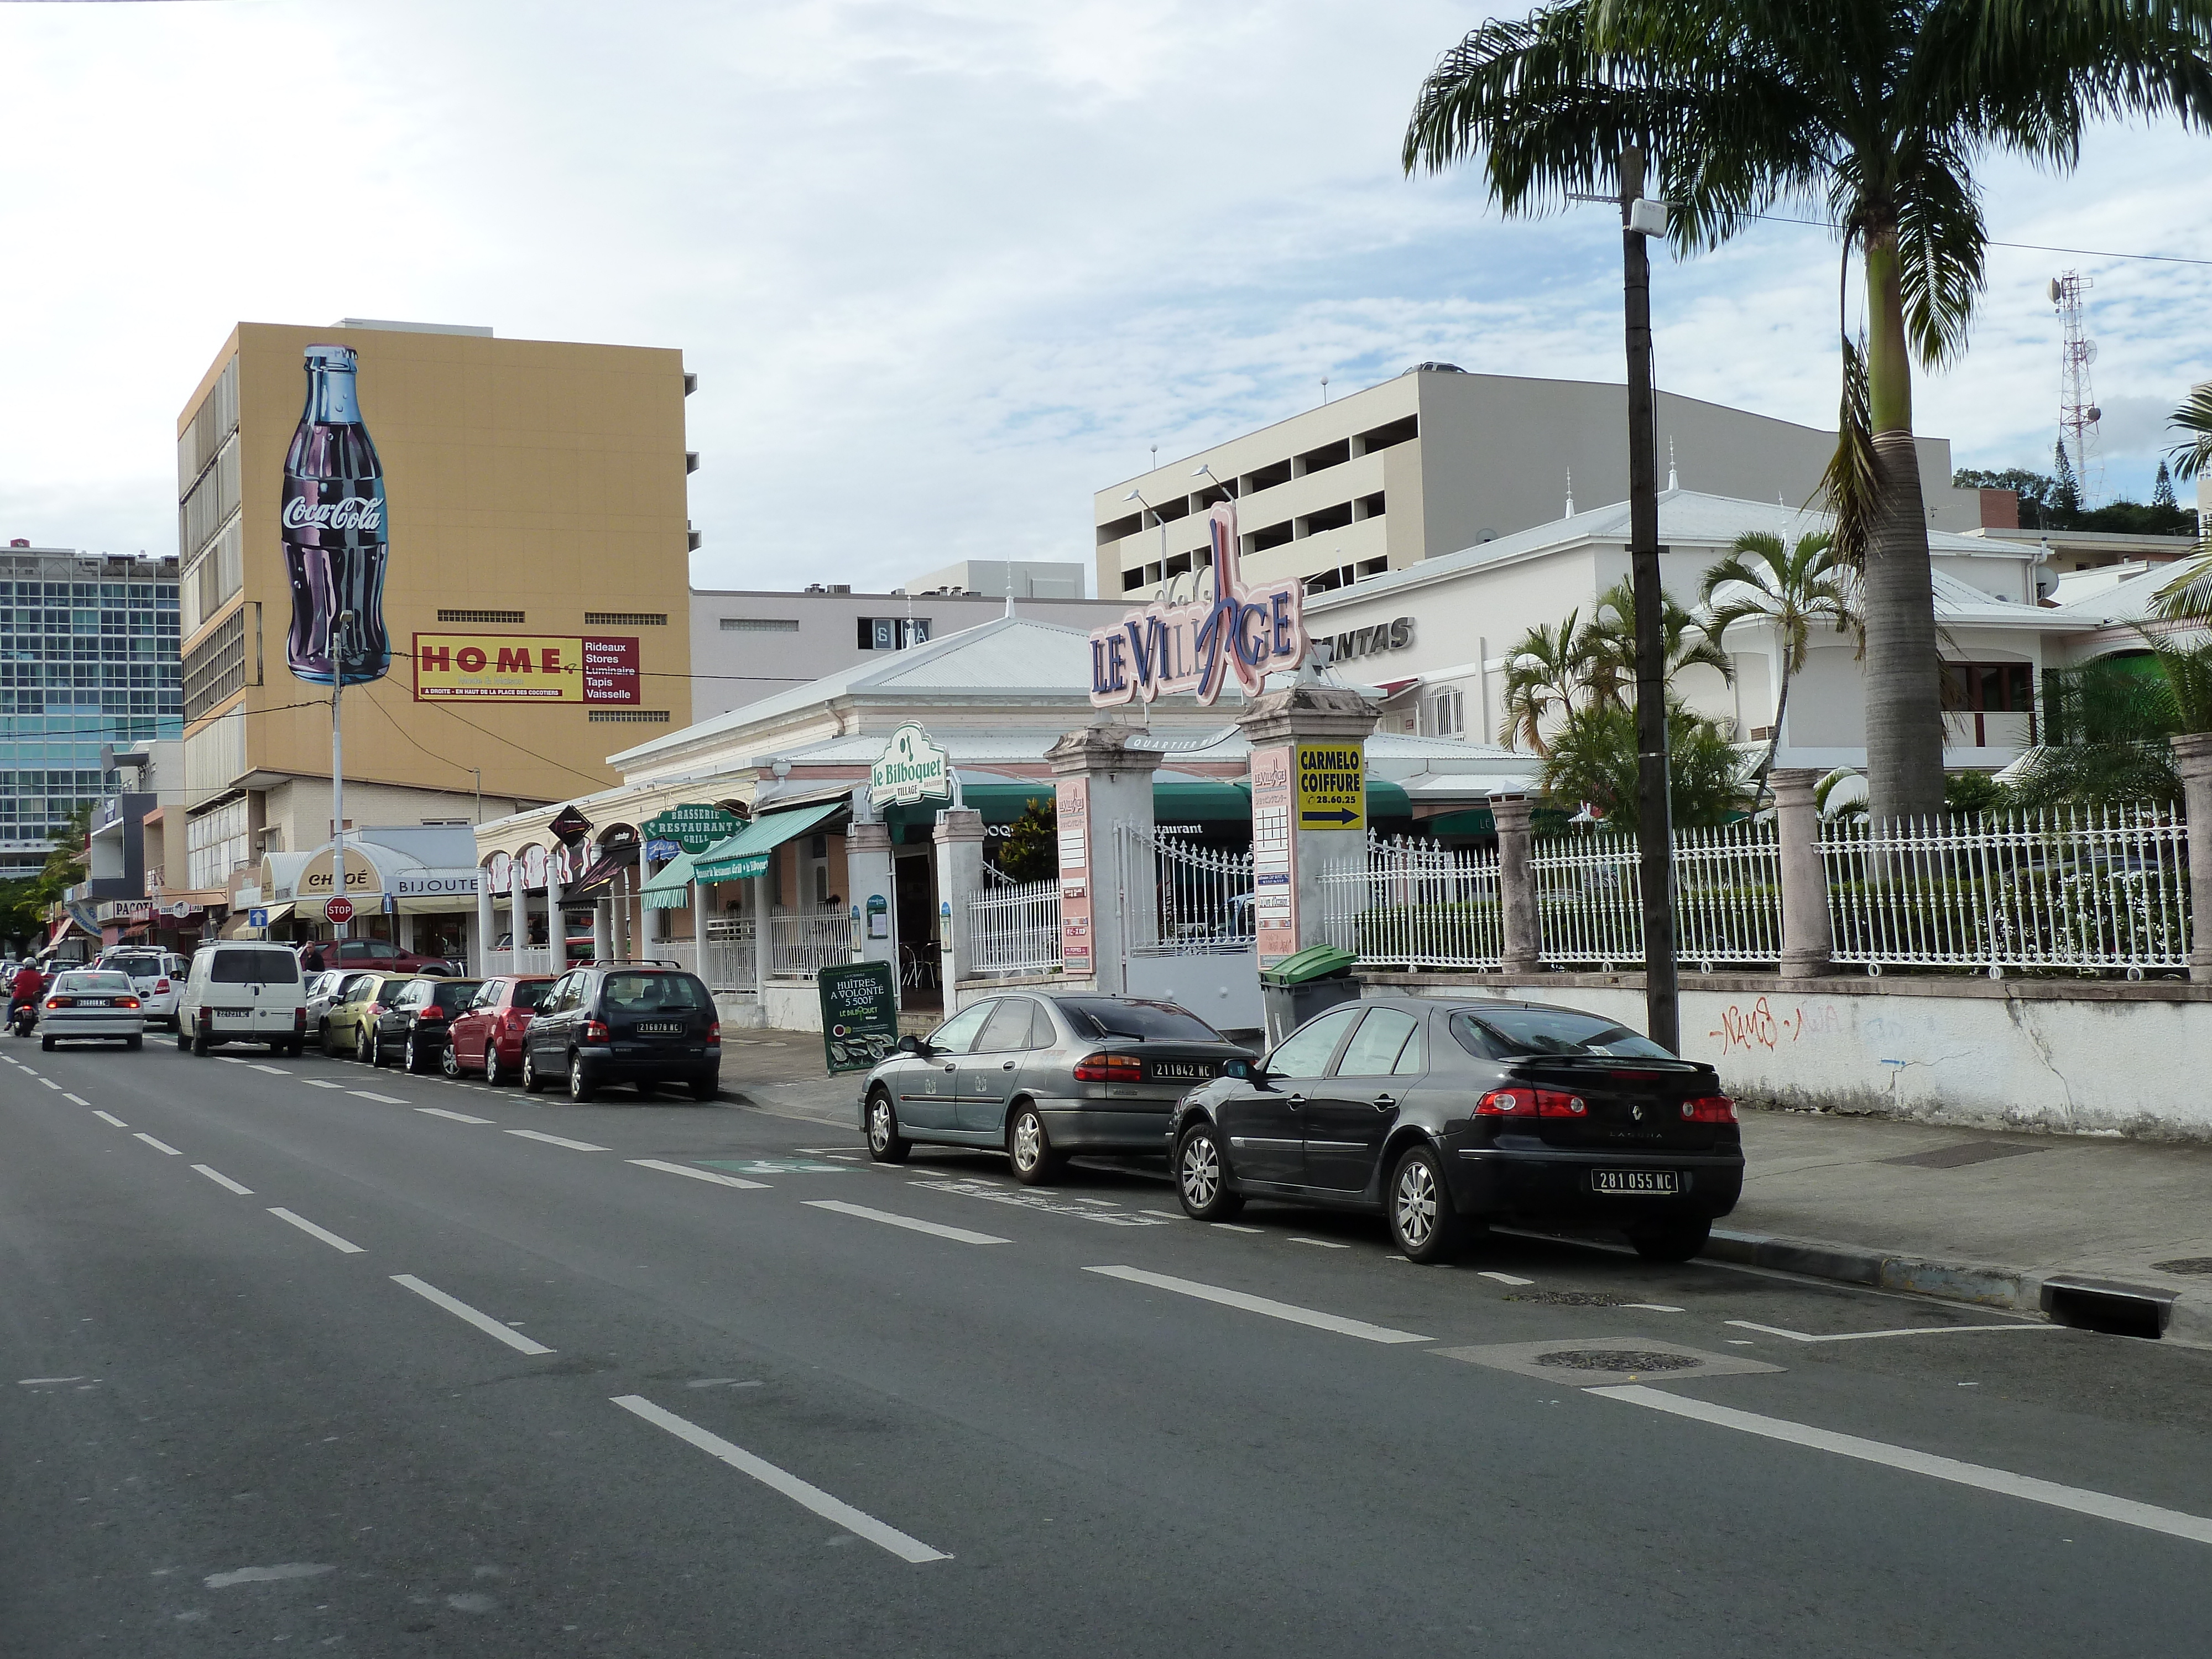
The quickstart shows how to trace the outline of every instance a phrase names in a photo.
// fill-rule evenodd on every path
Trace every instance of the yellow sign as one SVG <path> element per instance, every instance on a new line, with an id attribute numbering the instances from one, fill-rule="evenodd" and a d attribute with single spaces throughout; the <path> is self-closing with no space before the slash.
<path id="1" fill-rule="evenodd" d="M 325 899 L 333 896 L 333 856 L 327 847 L 313 856 L 299 873 L 293 892 L 299 899 Z M 345 862 L 345 890 L 348 896 L 374 896 L 382 892 L 381 875 L 361 848 L 349 844 Z"/>
<path id="2" fill-rule="evenodd" d="M 568 703 L 636 703 L 639 700 L 639 655 L 635 637 L 546 636 L 501 634 L 416 634 L 413 640 L 414 693 L 416 699 L 516 700 Z"/>
<path id="3" fill-rule="evenodd" d="M 1303 830 L 1365 830 L 1364 761 L 1363 745 L 1356 744 L 1303 744 L 1298 745 L 1294 809 L 1296 826 Z"/>

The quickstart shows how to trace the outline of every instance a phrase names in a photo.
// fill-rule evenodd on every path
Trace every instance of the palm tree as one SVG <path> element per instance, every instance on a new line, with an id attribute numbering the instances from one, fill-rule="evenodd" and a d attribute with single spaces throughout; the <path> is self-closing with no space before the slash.
<path id="1" fill-rule="evenodd" d="M 2155 598 L 2156 612 L 2166 620 L 2201 623 L 2212 623 L 2212 524 L 2199 524 L 2200 534 L 2203 538 L 2199 555 L 2160 589 Z M 2173 476 L 2186 482 L 2212 469 L 2212 381 L 2197 386 L 2171 418 L 2170 425 L 2189 435 L 2172 451 Z"/>
<path id="2" fill-rule="evenodd" d="M 1587 676 L 1594 703 L 1626 706 L 1635 681 L 1634 649 L 1634 602 L 1632 584 L 1625 578 L 1600 596 L 1586 638 Z M 1734 683 L 1734 665 L 1723 649 L 1705 632 L 1695 617 L 1663 592 L 1662 596 L 1662 637 L 1665 678 L 1670 685 L 1678 672 L 1695 665 L 1714 669 L 1726 683 Z"/>
<path id="3" fill-rule="evenodd" d="M 1487 21 L 1445 55 L 1424 82 L 1402 143 L 1404 167 L 1438 169 L 1480 156 L 1491 197 L 1507 214 L 1542 212 L 1570 191 L 1618 192 L 1620 152 L 1633 145 L 1650 154 L 1679 252 L 1717 246 L 1783 204 L 1819 211 L 1841 235 L 1845 272 L 1855 248 L 1863 258 L 1868 332 L 1863 351 L 1845 331 L 1842 439 L 1828 484 L 1844 552 L 1864 551 L 1869 787 L 1876 820 L 1939 811 L 1945 784 L 1932 580 L 1912 427 L 1912 362 L 1932 368 L 1960 355 L 1983 276 L 1986 237 L 1974 164 L 1990 151 L 2013 152 L 2057 170 L 2075 165 L 2082 132 L 2094 118 L 2173 113 L 2191 126 L 2212 125 L 2211 0 L 1556 0 L 1522 20 Z"/>
<path id="4" fill-rule="evenodd" d="M 1754 775 L 1761 792 L 1776 758 L 1792 678 L 1803 669 L 1814 623 L 1828 623 L 1839 633 L 1849 633 L 1856 624 L 1856 577 L 1837 556 L 1831 533 L 1803 533 L 1786 550 L 1781 537 L 1767 532 L 1749 532 L 1736 537 L 1729 554 L 1705 572 L 1699 598 L 1711 614 L 1707 627 L 1713 646 L 1720 647 L 1729 629 L 1739 622 L 1761 623 L 1775 629 L 1780 656 L 1779 687 L 1766 751 Z"/>
<path id="5" fill-rule="evenodd" d="M 1554 712 L 1567 712 L 1587 682 L 1588 629 L 1578 626 L 1578 611 L 1571 611 L 1556 629 L 1540 624 L 1532 628 L 1508 655 L 1502 694 L 1509 746 L 1522 742 L 1539 757 L 1548 752 L 1540 722 Z"/>

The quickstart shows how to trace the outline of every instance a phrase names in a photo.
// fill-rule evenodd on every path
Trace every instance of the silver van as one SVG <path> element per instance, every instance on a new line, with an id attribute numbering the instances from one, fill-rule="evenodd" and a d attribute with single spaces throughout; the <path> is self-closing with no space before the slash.
<path id="1" fill-rule="evenodd" d="M 270 1052 L 299 1055 L 306 1037 L 307 1003 L 304 980 L 296 955 L 281 945 L 222 940 L 203 946 L 193 955 L 177 1012 L 177 1046 L 204 1056 L 212 1047 L 236 1042 L 266 1043 Z"/>

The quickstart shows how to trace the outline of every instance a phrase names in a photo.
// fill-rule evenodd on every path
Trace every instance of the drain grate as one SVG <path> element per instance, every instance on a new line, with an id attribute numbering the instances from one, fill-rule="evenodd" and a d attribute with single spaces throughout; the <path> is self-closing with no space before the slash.
<path id="1" fill-rule="evenodd" d="M 1536 1363 L 1545 1366 L 1623 1374 L 1671 1371 L 1698 1368 L 1704 1363 L 1698 1358 L 1682 1353 L 1613 1349 L 1569 1349 L 1536 1355 Z"/>
<path id="2" fill-rule="evenodd" d="M 1600 1293 L 1580 1291 L 1547 1291 L 1523 1294 L 1511 1294 L 1501 1298 L 1505 1301 L 1550 1305 L 1614 1308 L 1628 1305 L 1620 1298 Z"/>
<path id="3" fill-rule="evenodd" d="M 2212 1257 L 2191 1257 L 2158 1261 L 2151 1264 L 2154 1270 L 2181 1276 L 2212 1275 Z"/>

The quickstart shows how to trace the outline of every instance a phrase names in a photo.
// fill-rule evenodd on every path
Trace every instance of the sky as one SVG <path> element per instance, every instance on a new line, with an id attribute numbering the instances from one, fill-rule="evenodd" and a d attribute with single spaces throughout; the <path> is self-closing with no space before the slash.
<path id="1" fill-rule="evenodd" d="M 1470 173 L 1407 179 L 1397 149 L 1421 76 L 1482 11 L 1446 4 L 1035 0 L 579 4 L 565 0 L 123 0 L 0 6 L 0 59 L 10 66 L 0 212 L 0 536 L 104 551 L 175 551 L 175 417 L 234 321 L 328 323 L 345 315 L 492 325 L 500 335 L 679 347 L 702 385 L 687 405 L 697 585 L 778 588 L 819 580 L 883 590 L 962 558 L 1091 560 L 1091 492 L 1217 441 L 1434 358 L 1485 372 L 1621 380 L 1618 228 L 1602 206 L 1504 222 Z M 2048 468 L 2057 429 L 2061 334 L 2045 284 L 2063 269 L 2089 276 L 2103 497 L 2147 497 L 2171 410 L 2212 368 L 2205 266 L 1996 248 L 1969 352 L 1917 389 L 1917 428 L 1952 439 L 1960 466 Z M 1837 403 L 1835 246 L 1825 230 L 1770 222 L 1718 252 L 1655 265 L 1657 375 L 1662 387 L 1822 427 Z M 1995 161 L 1984 168 L 1990 232 L 2000 240 L 2212 259 L 2212 139 L 2142 126 L 2100 130 L 2069 178 Z"/>

